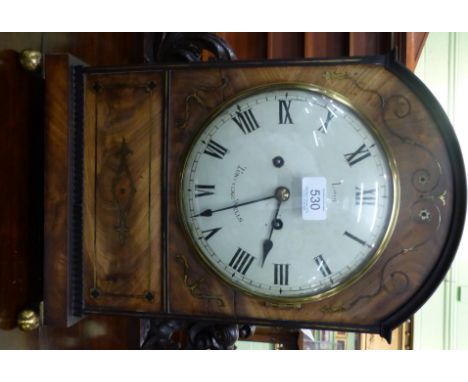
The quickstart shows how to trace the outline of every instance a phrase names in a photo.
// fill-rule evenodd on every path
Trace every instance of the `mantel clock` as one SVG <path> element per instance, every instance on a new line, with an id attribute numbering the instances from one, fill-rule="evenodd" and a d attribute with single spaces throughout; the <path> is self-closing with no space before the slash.
<path id="1" fill-rule="evenodd" d="M 390 55 L 336 60 L 276 61 L 168 65 L 124 68 L 92 68 L 61 55 L 46 58 L 46 264 L 56 264 L 46 274 L 45 318 L 49 324 L 68 325 L 79 316 L 95 314 L 123 314 L 147 317 L 186 319 L 374 332 L 388 338 L 392 329 L 413 314 L 435 290 L 449 268 L 461 236 L 466 204 L 465 174 L 460 150 L 450 123 L 434 97 L 418 79 Z"/>

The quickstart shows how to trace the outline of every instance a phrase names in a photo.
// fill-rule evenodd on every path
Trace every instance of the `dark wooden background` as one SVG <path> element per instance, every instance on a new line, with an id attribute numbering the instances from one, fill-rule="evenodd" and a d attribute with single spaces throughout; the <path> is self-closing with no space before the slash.
<path id="1" fill-rule="evenodd" d="M 19 53 L 24 49 L 34 49 L 44 53 L 70 53 L 92 66 L 113 66 L 143 64 L 153 60 L 147 49 L 160 34 L 142 33 L 0 33 L 0 227 L 0 349 L 52 349 L 134 349 L 139 347 L 140 332 L 138 319 L 123 317 L 95 317 L 86 319 L 68 329 L 43 327 L 33 332 L 25 333 L 15 328 L 17 316 L 22 309 L 31 308 L 37 310 L 42 297 L 43 270 L 43 202 L 42 176 L 43 170 L 43 81 L 41 73 L 32 74 L 25 71 L 19 66 Z M 385 33 L 372 32 L 356 33 L 319 33 L 315 32 L 295 33 L 251 33 L 217 32 L 219 36 L 228 41 L 239 59 L 279 59 L 313 57 L 338 57 L 383 54 L 396 47 L 398 58 L 413 71 L 428 33 L 409 33 L 405 32 Z"/>

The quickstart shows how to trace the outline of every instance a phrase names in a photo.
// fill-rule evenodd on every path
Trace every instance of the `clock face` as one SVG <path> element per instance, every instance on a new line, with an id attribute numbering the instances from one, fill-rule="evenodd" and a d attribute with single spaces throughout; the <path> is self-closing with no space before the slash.
<path id="1" fill-rule="evenodd" d="M 395 180 L 390 158 L 372 127 L 340 97 L 316 88 L 285 84 L 260 88 L 244 93 L 224 105 L 209 121 L 200 132 L 189 151 L 182 174 L 179 196 L 181 216 L 188 234 L 202 258 L 218 275 L 231 285 L 249 294 L 275 301 L 299 301 L 324 297 L 341 290 L 360 277 L 377 259 L 391 234 L 397 203 Z"/>

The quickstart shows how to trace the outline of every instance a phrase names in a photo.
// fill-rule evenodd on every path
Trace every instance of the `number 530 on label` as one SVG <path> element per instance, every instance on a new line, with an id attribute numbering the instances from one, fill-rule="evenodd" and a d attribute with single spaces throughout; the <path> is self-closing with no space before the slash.
<path id="1" fill-rule="evenodd" d="M 327 216 L 326 209 L 326 179 L 323 177 L 306 177 L 302 179 L 302 218 L 305 220 L 326 220 Z"/>

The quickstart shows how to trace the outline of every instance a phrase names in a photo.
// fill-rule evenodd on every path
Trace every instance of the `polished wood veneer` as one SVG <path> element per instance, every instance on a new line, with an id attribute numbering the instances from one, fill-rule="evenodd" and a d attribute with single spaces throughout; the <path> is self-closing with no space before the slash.
<path id="1" fill-rule="evenodd" d="M 0 222 L 1 243 L 0 250 L 0 328 L 11 329 L 15 326 L 18 312 L 27 307 L 37 309 L 39 301 L 43 299 L 42 208 L 43 194 L 42 190 L 43 114 L 43 86 L 40 76 L 24 72 L 18 64 L 19 57 L 18 52 L 26 48 L 35 49 L 43 53 L 66 52 L 73 54 L 91 65 L 132 65 L 152 61 L 152 57 L 143 51 L 143 45 L 152 45 L 151 40 L 139 33 L 0 33 L 0 77 L 3 85 L 0 89 L 0 109 L 4 117 L 1 132 L 2 151 L 0 200 L 2 215 Z M 227 39 L 240 59 L 295 58 L 302 57 L 334 57 L 357 54 L 350 51 L 348 41 L 353 33 L 307 33 L 264 33 L 252 39 L 252 34 L 218 33 Z M 74 336 L 73 348 L 90 348 L 90 344 L 81 330 L 85 324 L 83 320 L 71 329 L 61 330 L 41 330 L 40 336 L 35 333 L 2 332 L 0 346 L 35 348 L 66 347 L 63 339 Z M 375 36 L 381 41 L 391 41 L 391 47 L 398 46 L 401 60 L 413 69 L 427 33 L 391 33 L 393 37 L 386 37 L 389 33 L 366 33 L 367 38 L 359 40 L 368 48 L 360 48 L 355 43 L 354 48 L 365 49 L 368 54 L 384 54 L 389 47 L 384 44 L 374 44 Z M 138 325 L 138 320 L 126 317 L 117 318 L 92 316 L 85 321 L 106 325 L 109 330 L 94 339 L 93 348 L 133 347 L 135 333 L 121 329 L 126 325 Z M 116 343 L 115 333 L 119 333 L 119 344 Z M 68 313 L 62 313 L 58 317 L 66 318 Z"/>
<path id="2" fill-rule="evenodd" d="M 84 217 L 84 313 L 110 312 L 133 315 L 217 320 L 300 327 L 328 327 L 379 333 L 389 338 L 392 328 L 404 320 L 425 301 L 448 267 L 459 232 L 454 228 L 464 208 L 463 179 L 457 179 L 452 171 L 463 170 L 457 167 L 457 147 L 452 145 L 448 120 L 417 80 L 389 57 L 339 61 L 281 62 L 260 65 L 256 63 L 156 67 L 143 70 L 139 68 L 115 69 L 84 69 L 84 160 L 83 195 Z M 282 82 L 302 82 L 329 89 L 342 95 L 371 122 L 385 141 L 395 166 L 397 182 L 396 195 L 400 194 L 395 227 L 384 252 L 364 276 L 349 287 L 330 297 L 302 304 L 272 304 L 232 290 L 203 265 L 187 237 L 178 213 L 178 186 L 185 156 L 192 141 L 214 109 L 236 93 L 253 87 Z M 158 193 L 150 178 L 158 176 L 163 187 Z M 160 225 L 161 236 L 152 231 L 151 224 Z"/>

